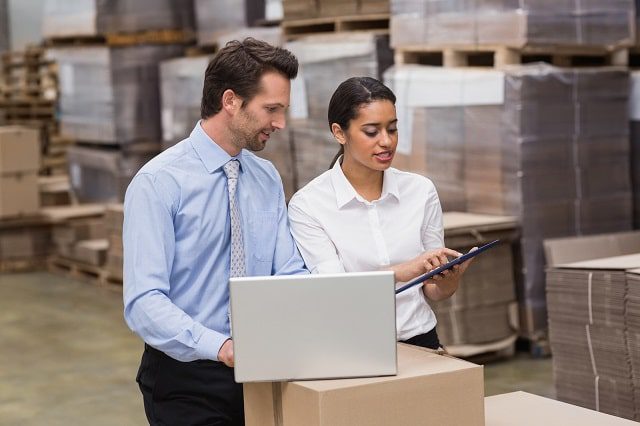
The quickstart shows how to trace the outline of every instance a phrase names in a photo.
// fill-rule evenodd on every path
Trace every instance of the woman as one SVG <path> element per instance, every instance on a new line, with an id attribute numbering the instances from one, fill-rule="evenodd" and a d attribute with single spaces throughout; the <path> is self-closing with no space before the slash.
<path id="1" fill-rule="evenodd" d="M 375 78 L 358 77 L 345 80 L 335 91 L 330 101 L 328 115 L 331 132 L 341 147 L 330 170 L 317 177 L 293 196 L 288 207 L 292 232 L 307 266 L 314 273 L 360 272 L 385 269 L 394 271 L 396 283 L 406 282 L 447 262 L 447 255 L 456 257 L 462 254 L 444 247 L 442 211 L 434 185 L 426 177 L 390 168 L 398 141 L 395 94 Z M 450 297 L 457 289 L 462 274 L 468 265 L 469 261 L 428 281 L 422 286 L 415 286 L 397 295 L 397 335 L 399 341 L 434 349 L 441 347 L 436 332 L 436 318 L 426 299 L 436 301 Z"/>

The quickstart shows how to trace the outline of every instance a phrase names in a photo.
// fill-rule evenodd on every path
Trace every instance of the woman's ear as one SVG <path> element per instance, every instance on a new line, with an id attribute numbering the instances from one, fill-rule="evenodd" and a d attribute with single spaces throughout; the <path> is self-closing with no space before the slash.
<path id="1" fill-rule="evenodd" d="M 341 145 L 345 145 L 346 141 L 346 136 L 343 130 L 340 125 L 336 123 L 332 123 L 331 128 L 333 135 L 336 139 Z"/>

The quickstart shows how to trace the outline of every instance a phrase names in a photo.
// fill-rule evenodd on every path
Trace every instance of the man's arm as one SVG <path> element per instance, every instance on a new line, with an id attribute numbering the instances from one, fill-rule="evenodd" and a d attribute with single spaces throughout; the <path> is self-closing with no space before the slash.
<path id="1" fill-rule="evenodd" d="M 160 180 L 149 174 L 142 173 L 136 176 L 127 190 L 124 207 L 124 228 L 123 232 L 124 254 L 124 287 L 123 292 L 125 320 L 131 329 L 150 345 L 181 361 L 190 361 L 198 359 L 210 359 L 217 360 L 219 350 L 228 337 L 206 327 L 196 321 L 173 303 L 169 297 L 170 291 L 170 276 L 175 253 L 175 238 L 173 220 L 173 212 L 180 194 L 171 194 Z"/>
<path id="2" fill-rule="evenodd" d="M 276 229 L 276 242 L 272 268 L 272 275 L 283 275 L 308 274 L 309 272 L 306 267 L 294 240 L 292 236 L 288 218 L 283 187 L 280 180 L 279 190 L 278 213 Z"/>

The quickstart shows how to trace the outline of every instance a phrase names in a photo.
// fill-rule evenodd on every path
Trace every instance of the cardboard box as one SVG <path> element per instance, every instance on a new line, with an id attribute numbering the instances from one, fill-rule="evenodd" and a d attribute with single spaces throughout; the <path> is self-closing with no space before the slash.
<path id="1" fill-rule="evenodd" d="M 446 425 L 484 425 L 484 394 L 483 367 L 461 360 L 410 345 L 398 344 L 398 376 L 372 378 L 262 383 L 249 383 L 244 385 L 245 419 L 247 426 L 370 426 L 439 424 Z"/>
<path id="2" fill-rule="evenodd" d="M 37 213 L 39 208 L 39 196 L 37 180 L 37 172 L 33 171 L 34 172 L 7 174 L 9 175 L 0 175 L 0 218 L 10 217 Z"/>
<path id="3" fill-rule="evenodd" d="M 550 426 L 600 426 L 605 425 L 609 426 L 638 425 L 635 422 L 595 411 L 520 391 L 485 398 L 485 426 L 537 426 L 541 425 Z"/>
<path id="4" fill-rule="evenodd" d="M 38 130 L 17 126 L 0 127 L 0 175 L 12 173 L 33 171 L 38 172 L 40 165 L 40 135 Z"/>

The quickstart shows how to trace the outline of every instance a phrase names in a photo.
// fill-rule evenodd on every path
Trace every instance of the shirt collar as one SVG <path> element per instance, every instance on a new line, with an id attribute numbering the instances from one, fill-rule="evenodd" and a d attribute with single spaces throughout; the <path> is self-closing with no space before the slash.
<path id="1" fill-rule="evenodd" d="M 190 135 L 191 145 L 203 163 L 207 171 L 210 173 L 222 168 L 226 163 L 232 159 L 237 159 L 240 164 L 240 171 L 242 171 L 242 158 L 244 154 L 244 149 L 237 156 L 232 157 L 208 136 L 201 125 L 201 121 L 199 120 Z"/>
<path id="2" fill-rule="evenodd" d="M 342 208 L 351 201 L 355 199 L 365 204 L 369 202 L 359 195 L 345 176 L 341 166 L 342 156 L 340 156 L 331 170 L 331 179 L 336 196 L 336 200 L 338 209 Z M 388 196 L 392 196 L 399 200 L 399 189 L 396 177 L 390 170 L 385 170 L 383 177 L 383 186 L 380 200 L 384 199 Z"/>

